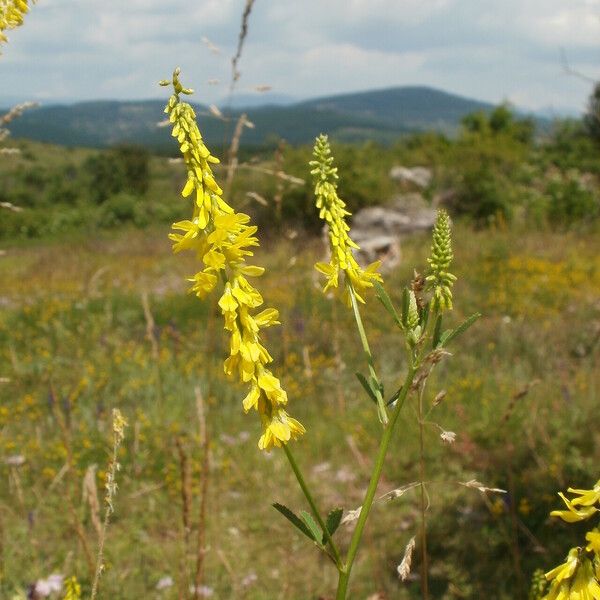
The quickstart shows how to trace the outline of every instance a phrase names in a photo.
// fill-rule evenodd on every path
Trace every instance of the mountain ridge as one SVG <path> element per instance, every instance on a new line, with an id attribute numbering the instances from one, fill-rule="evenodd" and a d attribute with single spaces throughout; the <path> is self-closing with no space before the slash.
<path id="1" fill-rule="evenodd" d="M 462 118 L 467 114 L 480 110 L 489 111 L 495 108 L 493 104 L 468 98 L 426 86 L 402 86 L 326 96 L 299 101 L 288 105 L 267 104 L 260 106 L 234 108 L 225 113 L 228 122 L 217 119 L 204 104 L 193 104 L 202 121 L 201 128 L 208 144 L 220 144 L 231 136 L 235 120 L 244 111 L 255 127 L 244 131 L 241 143 L 248 146 L 272 145 L 281 137 L 293 144 L 310 143 L 322 130 L 338 141 L 359 142 L 369 140 L 389 142 L 409 133 L 432 130 L 450 134 L 456 131 Z M 26 111 L 21 117 L 10 124 L 9 128 L 14 138 L 25 138 L 68 146 L 105 147 L 120 143 L 137 143 L 156 149 L 169 150 L 174 143 L 158 124 L 164 120 L 164 100 L 149 99 L 125 101 L 115 100 L 88 100 L 68 105 L 62 104 L 43 106 Z"/>

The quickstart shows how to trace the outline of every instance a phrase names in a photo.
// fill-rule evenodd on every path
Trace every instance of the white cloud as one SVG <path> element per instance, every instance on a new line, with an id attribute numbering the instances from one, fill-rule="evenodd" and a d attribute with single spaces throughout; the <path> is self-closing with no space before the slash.
<path id="1" fill-rule="evenodd" d="M 565 48 L 571 67 L 597 77 L 600 54 L 600 0 L 503 0 L 493 3 L 476 0 L 259 0 L 254 7 L 242 60 L 240 90 L 259 83 L 270 83 L 276 92 L 305 97 L 377 87 L 411 84 L 430 85 L 493 102 L 508 98 L 533 107 L 549 104 L 583 106 L 590 90 L 582 82 L 568 79 L 561 70 L 559 50 Z M 211 103 L 225 94 L 245 0 L 103 0 L 54 0 L 36 3 L 21 29 L 10 33 L 10 42 L 0 59 L 0 76 L 4 84 L 1 93 L 62 99 L 149 97 L 162 95 L 155 83 L 180 64 L 186 82 L 199 89 L 203 100 Z M 221 56 L 212 55 L 200 39 L 205 35 L 224 50 Z M 204 84 L 215 77 L 223 82 L 220 87 Z"/>

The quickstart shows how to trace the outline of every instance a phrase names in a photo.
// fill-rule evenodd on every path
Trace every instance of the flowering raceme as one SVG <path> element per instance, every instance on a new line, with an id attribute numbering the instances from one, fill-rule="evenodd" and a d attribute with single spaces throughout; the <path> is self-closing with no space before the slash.
<path id="1" fill-rule="evenodd" d="M 595 528 L 587 532 L 586 536 L 587 546 L 572 548 L 569 553 L 565 562 L 545 574 L 546 579 L 551 582 L 550 589 L 544 600 L 600 600 L 600 532 Z M 568 492 L 578 497 L 569 500 L 564 494 L 558 493 L 568 509 L 551 511 L 551 516 L 556 516 L 569 523 L 579 522 L 590 518 L 600 511 L 596 505 L 600 505 L 600 479 L 591 490 L 569 488 Z"/>
<path id="2" fill-rule="evenodd" d="M 443 210 L 439 210 L 433 232 L 433 241 L 431 249 L 431 256 L 428 260 L 430 266 L 431 272 L 426 278 L 427 289 L 433 291 L 432 305 L 432 309 L 442 311 L 452 309 L 452 294 L 451 289 L 457 277 L 448 271 L 453 257 L 451 242 L 450 220 L 448 214 Z"/>
<path id="3" fill-rule="evenodd" d="M 319 210 L 319 217 L 327 222 L 331 256 L 329 263 L 317 263 L 314 267 L 328 278 L 324 290 L 338 287 L 340 270 L 346 275 L 346 285 L 352 287 L 358 300 L 364 303 L 363 295 L 368 288 L 372 287 L 375 281 L 382 281 L 381 275 L 377 271 L 380 262 L 376 261 L 363 270 L 352 255 L 352 249 L 360 248 L 349 236 L 349 227 L 344 218 L 352 214 L 346 209 L 346 205 L 337 195 L 337 168 L 332 166 L 333 158 L 327 136 L 322 134 L 316 140 L 313 153 L 314 159 L 309 163 L 312 168 L 311 173 L 314 178 L 315 187 L 316 205 Z M 345 297 L 347 305 L 351 307 L 351 298 L 347 287 Z"/>
<path id="4" fill-rule="evenodd" d="M 250 216 L 235 212 L 222 198 L 222 191 L 214 178 L 210 165 L 219 162 L 208 150 L 202 139 L 192 106 L 180 100 L 180 94 L 191 94 L 192 90 L 184 88 L 179 81 L 179 68 L 174 73 L 172 82 L 174 90 L 165 110 L 173 127 L 172 134 L 178 140 L 187 170 L 187 181 L 182 191 L 182 197 L 194 196 L 192 219 L 172 224 L 176 233 L 169 234 L 175 251 L 193 250 L 204 265 L 203 269 L 190 278 L 192 291 L 200 298 L 206 297 L 216 286 L 220 278 L 224 283 L 224 290 L 218 303 L 225 320 L 225 328 L 230 334 L 230 353 L 224 364 L 224 369 L 229 377 L 237 376 L 241 382 L 251 386 L 243 402 L 245 412 L 256 409 L 260 415 L 263 431 L 258 444 L 260 449 L 279 447 L 305 433 L 304 427 L 284 410 L 287 400 L 287 395 L 280 382 L 267 367 L 273 359 L 261 342 L 260 329 L 278 324 L 278 310 L 271 308 L 255 312 L 263 303 L 263 297 L 248 279 L 263 274 L 264 268 L 246 265 L 246 257 L 254 255 L 250 248 L 259 245 L 256 226 L 250 225 Z M 160 85 L 170 85 L 170 81 L 162 81 Z"/>
<path id="5" fill-rule="evenodd" d="M 23 24 L 24 15 L 29 11 L 28 0 L 0 0 L 0 43 L 6 42 L 7 38 L 4 31 L 13 29 Z"/>

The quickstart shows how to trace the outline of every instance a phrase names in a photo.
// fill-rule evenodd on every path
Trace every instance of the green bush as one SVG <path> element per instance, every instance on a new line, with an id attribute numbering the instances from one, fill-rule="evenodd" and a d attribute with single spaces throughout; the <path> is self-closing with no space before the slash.
<path id="1" fill-rule="evenodd" d="M 109 228 L 122 224 L 135 222 L 137 213 L 137 206 L 141 200 L 126 192 L 120 192 L 113 195 L 104 202 L 102 206 L 99 223 L 102 227 Z"/>
<path id="2" fill-rule="evenodd" d="M 578 171 L 572 170 L 563 175 L 553 177 L 546 187 L 546 194 L 548 198 L 548 217 L 551 224 L 568 226 L 577 222 L 595 220 L 600 215 L 600 200 L 597 194 L 585 187 L 581 180 L 581 175 Z"/>

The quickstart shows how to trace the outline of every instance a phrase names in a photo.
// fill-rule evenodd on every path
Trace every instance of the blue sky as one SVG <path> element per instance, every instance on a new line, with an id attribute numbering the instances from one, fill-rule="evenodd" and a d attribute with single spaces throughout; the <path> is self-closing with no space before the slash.
<path id="1" fill-rule="evenodd" d="M 240 68 L 242 73 L 237 92 L 257 95 L 256 86 L 272 85 L 271 93 L 303 98 L 398 85 L 428 85 L 470 97 L 493 102 L 508 100 L 525 109 L 583 110 L 592 84 L 565 73 L 559 56 L 563 48 L 571 67 L 596 80 L 600 79 L 600 0 L 256 0 Z M 184 82 L 197 89 L 196 101 L 214 102 L 226 95 L 244 0 L 38 0 L 21 29 L 12 32 L 0 58 L 0 101 L 4 98 L 34 99 L 47 103 L 102 98 L 127 99 L 161 97 L 165 94 L 155 83 L 181 65 Z M 208 38 L 221 52 L 212 51 L 203 38 Z"/>

